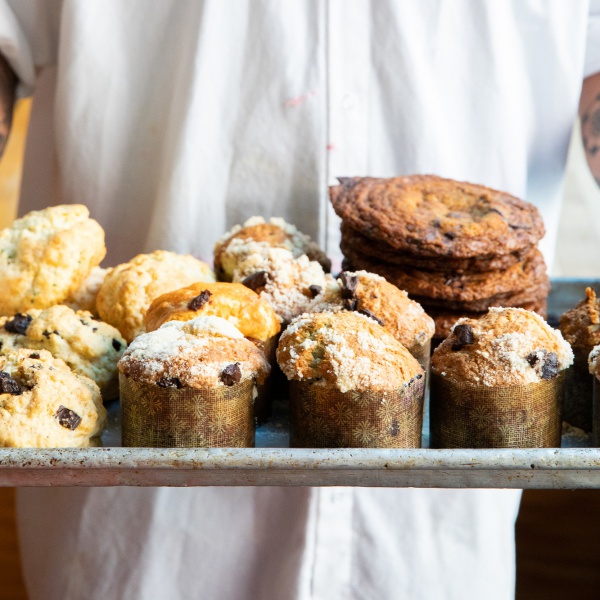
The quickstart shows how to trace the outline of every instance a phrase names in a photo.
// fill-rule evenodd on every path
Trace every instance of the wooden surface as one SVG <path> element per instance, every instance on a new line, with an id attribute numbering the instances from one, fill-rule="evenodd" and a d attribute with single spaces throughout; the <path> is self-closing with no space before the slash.
<path id="1" fill-rule="evenodd" d="M 0 488 L 0 599 L 21 600 L 26 600 L 27 596 L 22 579 L 15 522 L 14 503 L 15 492 L 13 488 Z"/>

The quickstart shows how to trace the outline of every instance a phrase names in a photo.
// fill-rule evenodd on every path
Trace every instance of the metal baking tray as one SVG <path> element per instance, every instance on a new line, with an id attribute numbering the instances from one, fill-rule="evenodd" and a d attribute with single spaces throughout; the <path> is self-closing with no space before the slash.
<path id="1" fill-rule="evenodd" d="M 272 422 L 258 428 L 255 449 L 153 449 L 121 448 L 118 402 L 109 407 L 109 426 L 103 437 L 103 448 L 75 449 L 0 449 L 0 486 L 308 486 L 426 487 L 431 488 L 600 488 L 600 449 L 590 447 L 589 437 L 573 431 L 563 434 L 563 449 L 458 450 L 433 450 L 427 448 L 429 437 L 427 411 L 423 431 L 424 448 L 417 450 L 363 449 L 289 449 L 286 404 L 277 401 Z M 556 323 L 560 314 L 582 300 L 586 285 L 600 287 L 600 281 L 556 279 L 549 300 L 549 321 Z"/>

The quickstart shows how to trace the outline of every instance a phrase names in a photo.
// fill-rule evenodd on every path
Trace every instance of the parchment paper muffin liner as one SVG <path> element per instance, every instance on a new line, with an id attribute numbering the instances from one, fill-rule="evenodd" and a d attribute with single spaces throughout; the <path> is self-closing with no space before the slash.
<path id="1" fill-rule="evenodd" d="M 593 387 L 593 377 L 589 374 L 588 358 L 588 354 L 575 354 L 573 366 L 567 369 L 564 390 L 563 419 L 570 424 L 583 430 L 588 433 L 592 431 Z"/>
<path id="2" fill-rule="evenodd" d="M 349 391 L 342 393 L 334 385 L 305 381 L 290 381 L 290 421 L 291 447 L 320 448 L 353 447 L 390 448 L 420 448 L 425 384 L 425 377 L 419 376 L 400 389 L 383 392 L 368 391 L 364 392 Z"/>
<path id="3" fill-rule="evenodd" d="M 430 408 L 431 448 L 550 448 L 561 447 L 561 406 L 565 374 L 563 370 L 555 379 L 521 385 L 492 387 L 463 382 L 457 382 L 432 372 L 431 377 Z"/>
<path id="4" fill-rule="evenodd" d="M 254 447 L 255 424 L 253 390 L 255 381 L 247 379 L 235 385 L 215 388 L 163 388 L 150 384 L 142 384 L 120 373 L 122 424 L 122 446 L 127 447 L 152 447 L 161 448 L 184 447 Z"/>

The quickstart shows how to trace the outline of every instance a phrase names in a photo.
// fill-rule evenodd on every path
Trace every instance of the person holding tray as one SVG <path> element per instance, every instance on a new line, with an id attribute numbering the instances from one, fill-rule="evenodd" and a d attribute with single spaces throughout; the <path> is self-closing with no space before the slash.
<path id="1" fill-rule="evenodd" d="M 582 87 L 583 129 L 587 154 L 596 177 L 600 177 L 600 51 L 600 7 L 597 2 L 458 0 L 452 3 L 440 1 L 342 0 L 121 1 L 81 2 L 0 0 L 0 147 L 7 137 L 14 95 L 34 94 L 20 205 L 21 213 L 59 203 L 85 203 L 107 232 L 108 265 L 126 261 L 137 253 L 164 249 L 209 257 L 217 235 L 253 215 L 281 216 L 309 234 L 338 259 L 338 223 L 328 203 L 327 187 L 339 176 L 431 173 L 501 189 L 534 203 L 542 211 L 548 233 L 542 248 L 551 264 L 560 207 L 567 149 Z M 92 488 L 19 489 L 18 514 L 24 572 L 31 599 L 118 598 L 304 599 L 309 598 L 512 598 L 515 584 L 514 529 L 520 498 L 519 490 L 449 490 L 336 488 Z"/>

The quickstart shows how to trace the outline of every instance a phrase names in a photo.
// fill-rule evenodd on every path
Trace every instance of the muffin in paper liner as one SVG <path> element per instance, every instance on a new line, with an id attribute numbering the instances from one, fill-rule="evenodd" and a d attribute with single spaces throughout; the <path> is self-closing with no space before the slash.
<path id="1" fill-rule="evenodd" d="M 255 384 L 253 379 L 246 379 L 232 386 L 196 388 L 162 388 L 155 385 L 139 383 L 121 373 L 119 377 L 121 393 L 122 427 L 122 443 L 124 447 L 152 447 L 161 448 L 184 447 L 254 447 L 255 424 L 254 413 Z"/>
<path id="2" fill-rule="evenodd" d="M 423 402 L 426 378 L 419 374 L 413 380 L 400 389 L 383 391 L 352 391 L 342 392 L 333 385 L 318 381 L 290 381 L 290 447 L 318 448 L 420 448 L 423 417 Z"/>
<path id="3" fill-rule="evenodd" d="M 432 448 L 556 448 L 561 446 L 561 404 L 565 375 L 564 370 L 556 378 L 519 385 L 501 386 L 484 386 L 466 382 L 458 382 L 433 372 L 431 376 L 430 415 L 430 442 Z"/>

